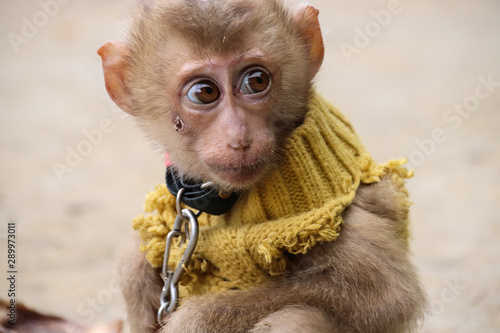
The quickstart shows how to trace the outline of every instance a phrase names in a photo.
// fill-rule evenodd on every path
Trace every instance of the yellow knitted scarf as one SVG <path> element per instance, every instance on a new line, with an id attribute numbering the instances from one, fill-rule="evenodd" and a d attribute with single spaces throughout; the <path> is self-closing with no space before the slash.
<path id="1" fill-rule="evenodd" d="M 223 216 L 200 215 L 199 222 L 201 227 L 198 245 L 181 283 L 180 290 L 181 297 L 235 289 L 245 289 L 265 282 L 275 276 L 285 273 L 289 264 L 286 253 L 304 254 L 319 242 L 335 241 L 341 231 L 342 213 L 351 202 L 360 183 L 368 184 L 380 181 L 382 176 L 391 176 L 403 184 L 404 179 L 413 175 L 401 166 L 406 160 L 394 160 L 378 166 L 365 150 L 347 118 L 334 108 L 318 94 L 313 92 L 305 122 L 293 132 L 286 144 L 286 152 L 280 165 L 266 181 L 242 195 L 230 211 Z M 166 235 L 171 230 L 176 216 L 175 199 L 164 185 L 159 185 L 146 197 L 145 210 L 149 215 L 140 215 L 133 222 L 133 228 L 140 231 L 143 243 L 140 250 L 147 253 L 147 258 L 153 267 L 162 267 Z M 169 266 L 175 268 L 182 254 L 182 249 L 172 248 Z"/>

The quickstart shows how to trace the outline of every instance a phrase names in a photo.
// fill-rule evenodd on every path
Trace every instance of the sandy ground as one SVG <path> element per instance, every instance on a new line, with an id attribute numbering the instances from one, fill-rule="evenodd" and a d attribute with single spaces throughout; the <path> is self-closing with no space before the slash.
<path id="1" fill-rule="evenodd" d="M 317 81 L 319 89 L 351 118 L 367 147 L 379 161 L 408 156 L 417 174 L 409 183 L 413 203 L 413 254 L 432 303 L 423 332 L 500 332 L 500 152 L 500 2 L 495 0 L 390 1 L 360 0 L 354 1 L 318 0 L 310 1 L 320 9 L 327 46 L 326 60 Z M 162 158 L 143 137 L 130 117 L 126 117 L 111 104 L 104 90 L 99 59 L 95 52 L 104 42 L 112 39 L 130 1 L 68 0 L 44 9 L 43 3 L 56 3 L 48 0 L 33 1 L 3 1 L 0 5 L 0 266 L 0 298 L 7 298 L 7 223 L 15 220 L 17 240 L 17 299 L 36 308 L 87 323 L 105 322 L 125 316 L 113 273 L 114 259 L 119 248 L 131 232 L 131 218 L 140 213 L 145 193 L 163 180 Z M 84 152 L 76 157 L 71 151 Z M 390 16 L 380 14 L 384 9 Z"/>

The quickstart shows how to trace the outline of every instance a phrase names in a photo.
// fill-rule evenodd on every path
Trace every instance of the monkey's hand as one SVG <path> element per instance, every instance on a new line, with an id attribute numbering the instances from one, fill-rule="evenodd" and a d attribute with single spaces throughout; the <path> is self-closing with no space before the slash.
<path id="1" fill-rule="evenodd" d="M 256 333 L 361 332 L 406 332 L 415 327 L 422 314 L 425 298 L 414 269 L 408 257 L 408 250 L 404 235 L 408 207 L 405 194 L 389 178 L 377 184 L 364 185 L 359 188 L 355 200 L 344 212 L 344 226 L 339 238 L 334 242 L 320 244 L 305 255 L 295 257 L 290 272 L 265 285 L 242 291 L 232 291 L 205 296 L 189 298 L 177 311 L 168 318 L 161 332 L 166 333 L 240 333 L 249 332 Z"/>

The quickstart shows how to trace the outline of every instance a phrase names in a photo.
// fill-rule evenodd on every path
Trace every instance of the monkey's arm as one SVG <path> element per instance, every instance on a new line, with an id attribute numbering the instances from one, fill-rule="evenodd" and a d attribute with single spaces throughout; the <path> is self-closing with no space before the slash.
<path id="1" fill-rule="evenodd" d="M 340 237 L 334 242 L 322 244 L 296 260 L 292 271 L 284 277 L 266 285 L 243 291 L 233 291 L 188 299 L 175 313 L 168 318 L 161 332 L 166 333 L 181 332 L 233 333 L 242 332 L 288 332 L 404 332 L 415 326 L 423 308 L 424 297 L 414 269 L 408 258 L 407 246 L 401 235 L 402 216 L 406 216 L 405 199 L 389 179 L 378 184 L 360 187 L 353 203 L 344 213 L 344 225 Z"/>
<path id="2" fill-rule="evenodd" d="M 156 317 L 157 310 L 160 306 L 160 297 L 163 283 L 160 277 L 158 270 L 151 267 L 144 254 L 139 251 L 140 237 L 135 236 L 120 253 L 119 263 L 119 274 L 122 293 L 125 300 L 127 315 L 127 321 L 131 332 L 135 333 L 152 332 L 156 332 L 159 328 Z"/>

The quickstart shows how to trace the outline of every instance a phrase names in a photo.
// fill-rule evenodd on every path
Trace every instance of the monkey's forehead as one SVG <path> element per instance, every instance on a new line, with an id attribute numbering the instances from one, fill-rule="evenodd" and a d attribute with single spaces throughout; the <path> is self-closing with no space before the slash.
<path id="1" fill-rule="evenodd" d="M 144 48 L 145 43 L 156 43 L 168 41 L 176 37 L 210 51 L 219 53 L 232 52 L 240 48 L 243 40 L 248 43 L 248 36 L 254 32 L 266 40 L 274 40 L 274 45 L 294 32 L 293 26 L 290 22 L 291 18 L 290 12 L 281 1 L 271 0 L 246 1 L 238 0 L 223 1 L 219 0 L 196 1 L 175 0 L 177 1 L 145 1 L 134 14 L 129 32 L 131 41 L 139 48 Z"/>

